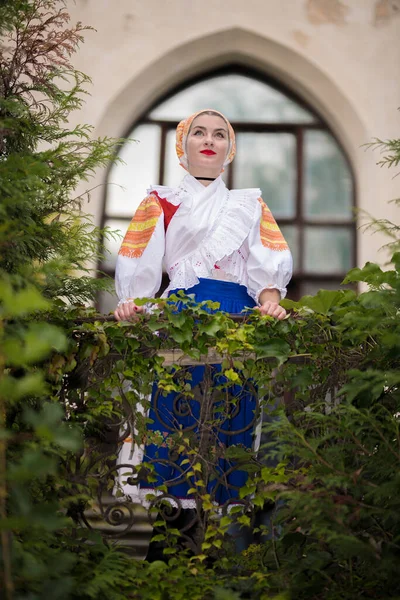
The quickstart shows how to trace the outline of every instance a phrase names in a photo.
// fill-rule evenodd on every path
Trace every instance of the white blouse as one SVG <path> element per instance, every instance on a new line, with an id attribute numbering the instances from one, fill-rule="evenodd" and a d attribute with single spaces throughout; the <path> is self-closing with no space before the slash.
<path id="1" fill-rule="evenodd" d="M 135 298 L 154 297 L 160 287 L 163 269 L 167 271 L 171 282 L 163 296 L 173 289 L 188 289 L 197 284 L 200 277 L 236 282 L 245 286 L 250 296 L 257 302 L 260 294 L 264 289 L 278 289 L 282 299 L 286 294 L 286 287 L 292 275 L 292 255 L 278 227 L 269 210 L 260 198 L 262 192 L 258 189 L 236 190 L 228 191 L 220 176 L 206 188 L 191 175 L 186 175 L 177 189 L 158 186 L 148 189 L 149 196 L 142 202 L 134 216 L 121 247 L 116 266 L 116 291 L 121 303 Z"/>

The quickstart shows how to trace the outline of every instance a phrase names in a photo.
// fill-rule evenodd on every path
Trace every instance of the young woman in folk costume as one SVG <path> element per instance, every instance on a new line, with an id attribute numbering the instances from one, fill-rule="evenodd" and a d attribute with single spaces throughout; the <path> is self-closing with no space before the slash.
<path id="1" fill-rule="evenodd" d="M 220 310 L 237 314 L 247 307 L 258 309 L 262 313 L 282 320 L 287 314 L 279 302 L 284 296 L 292 271 L 291 253 L 271 213 L 261 198 L 261 189 L 227 190 L 221 176 L 223 169 L 235 156 L 235 136 L 232 126 L 222 114 L 213 110 L 201 110 L 183 121 L 177 126 L 176 149 L 180 164 L 189 172 L 176 189 L 153 185 L 135 213 L 121 246 L 116 267 L 116 288 L 120 301 L 115 313 L 116 320 L 135 319 L 145 308 L 135 305 L 134 298 L 154 297 L 161 284 L 163 264 L 171 280 L 164 297 L 181 290 L 194 295 L 197 302 L 212 300 L 220 303 Z M 140 494 L 142 502 L 154 486 L 167 484 L 168 494 L 177 499 L 180 513 L 188 515 L 196 506 L 194 498 L 188 494 L 190 485 L 182 473 L 191 466 L 178 467 L 185 457 L 181 456 L 175 464 L 168 458 L 168 436 L 183 427 L 195 434 L 201 401 L 189 400 L 190 410 L 177 415 L 174 403 L 176 392 L 165 397 L 157 393 L 155 384 L 149 416 L 152 420 L 142 460 L 153 463 L 158 481 L 154 484 L 141 483 Z M 254 444 L 254 415 L 257 401 L 248 390 L 236 386 L 228 392 L 237 398 L 234 414 L 219 424 L 216 443 L 222 448 L 237 444 L 251 449 Z M 219 477 L 209 485 L 214 501 L 221 505 L 233 502 L 248 474 L 234 468 L 233 461 L 218 459 Z M 204 366 L 192 368 L 192 388 L 200 384 L 204 375 Z M 163 445 L 150 443 L 152 432 L 165 437 Z M 127 494 L 135 488 L 125 484 L 124 490 Z"/>

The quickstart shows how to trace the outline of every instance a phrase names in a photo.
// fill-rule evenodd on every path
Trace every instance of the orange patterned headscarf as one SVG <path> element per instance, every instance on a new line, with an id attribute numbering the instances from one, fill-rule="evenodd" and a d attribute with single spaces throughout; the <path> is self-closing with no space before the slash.
<path id="1" fill-rule="evenodd" d="M 204 113 L 211 112 L 221 117 L 226 123 L 228 129 L 229 141 L 229 149 L 223 166 L 228 165 L 233 159 L 236 152 L 235 134 L 231 125 L 225 116 L 221 113 L 213 109 L 204 109 L 195 113 L 189 117 L 181 121 L 178 125 L 176 131 L 176 150 L 179 161 L 182 167 L 188 170 L 188 164 L 186 152 L 186 143 L 188 134 L 192 123 L 197 116 Z"/>

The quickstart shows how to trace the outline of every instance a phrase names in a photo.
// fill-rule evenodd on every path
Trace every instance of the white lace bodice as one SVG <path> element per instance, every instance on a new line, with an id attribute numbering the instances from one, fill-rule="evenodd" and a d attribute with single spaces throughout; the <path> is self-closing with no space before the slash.
<path id="1" fill-rule="evenodd" d="M 116 270 L 116 287 L 120 302 L 139 297 L 154 297 L 160 287 L 163 265 L 170 278 L 170 284 L 165 292 L 165 297 L 171 289 L 189 289 L 198 283 L 200 278 L 209 278 L 236 282 L 247 287 L 249 295 L 257 301 L 262 289 L 277 289 L 283 298 L 292 272 L 292 259 L 288 246 L 267 245 L 260 232 L 263 213 L 259 198 L 261 193 L 259 189 L 237 190 L 228 191 L 220 177 L 206 188 L 191 176 L 187 174 L 178 190 L 156 186 L 148 191 L 175 208 L 175 212 L 165 232 L 165 215 L 160 208 L 157 220 L 141 218 L 135 226 L 141 235 L 147 223 L 151 223 L 148 242 L 140 256 L 119 255 Z M 265 224 L 273 231 L 279 230 L 274 222 Z"/>

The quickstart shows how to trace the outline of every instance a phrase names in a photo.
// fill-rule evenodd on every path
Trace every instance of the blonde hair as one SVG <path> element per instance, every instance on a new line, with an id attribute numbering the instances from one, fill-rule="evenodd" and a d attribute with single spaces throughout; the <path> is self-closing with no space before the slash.
<path id="1" fill-rule="evenodd" d="M 192 122 L 189 129 L 188 134 L 189 134 L 193 126 L 194 121 L 203 114 L 211 116 L 215 116 L 221 118 L 225 123 L 228 127 L 228 124 L 226 120 L 223 116 L 223 115 L 215 111 L 211 110 L 206 110 L 204 111 L 203 111 L 195 117 Z"/>

